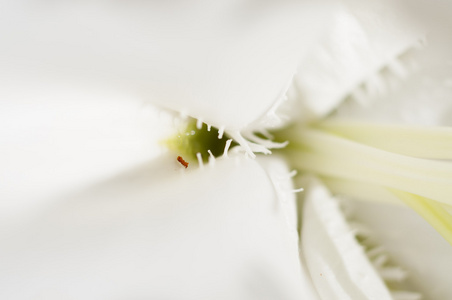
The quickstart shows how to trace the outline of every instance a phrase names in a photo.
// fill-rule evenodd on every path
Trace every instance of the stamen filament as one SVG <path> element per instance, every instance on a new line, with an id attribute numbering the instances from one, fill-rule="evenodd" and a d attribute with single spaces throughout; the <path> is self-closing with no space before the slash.
<path id="1" fill-rule="evenodd" d="M 320 176 L 320 178 L 325 184 L 334 194 L 341 195 L 346 195 L 354 199 L 366 201 L 380 202 L 384 202 L 390 204 L 399 205 L 403 205 L 403 202 L 387 189 L 383 187 L 377 185 L 359 182 L 342 178 Z"/>
<path id="2" fill-rule="evenodd" d="M 292 139 L 288 151 L 295 166 L 301 170 L 312 172 L 322 175 L 342 178 L 397 189 L 433 199 L 452 206 L 452 163 L 410 157 L 392 153 L 364 145 L 317 130 L 304 128 L 296 128 L 291 135 Z"/>
<path id="3" fill-rule="evenodd" d="M 448 127 L 432 127 L 410 126 L 356 122 L 341 120 L 328 120 L 315 125 L 314 127 L 327 131 L 358 142 L 384 150 L 396 153 L 415 157 L 435 159 L 452 159 L 452 128 Z"/>

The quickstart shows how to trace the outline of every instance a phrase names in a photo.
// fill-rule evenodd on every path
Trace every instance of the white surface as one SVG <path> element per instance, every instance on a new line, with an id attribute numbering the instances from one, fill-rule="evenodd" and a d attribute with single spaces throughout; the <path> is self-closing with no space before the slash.
<path id="1" fill-rule="evenodd" d="M 406 270 L 408 274 L 407 281 L 413 290 L 421 293 L 425 299 L 452 299 L 452 287 L 450 284 L 450 270 L 452 270 L 451 247 L 429 224 L 413 211 L 407 207 L 374 203 L 366 203 L 357 201 L 354 205 L 354 219 L 367 226 L 372 232 L 372 236 L 380 245 L 384 246 L 392 261 Z"/>
<path id="2" fill-rule="evenodd" d="M 339 207 L 339 203 L 323 185 L 315 179 L 311 179 L 307 182 L 303 211 L 301 243 L 302 254 L 305 260 L 315 286 L 323 300 L 343 300 L 348 299 L 352 300 L 369 299 L 381 300 L 386 299 L 392 299 L 389 291 L 367 257 L 363 247 L 355 240 L 354 232 L 348 224 Z"/>
<path id="3" fill-rule="evenodd" d="M 89 85 L 93 84 L 144 98 L 164 107 L 198 118 L 216 127 L 224 126 L 231 130 L 239 130 L 265 114 L 277 100 L 284 96 L 300 60 L 320 33 L 328 20 L 330 1 L 191 1 L 94 1 L 46 3 L 23 1 L 6 1 L 3 5 L 9 9 L 0 10 L 0 78 L 6 77 L 23 81 L 25 77 L 35 80 L 42 77 Z"/>
<path id="4" fill-rule="evenodd" d="M 426 46 L 409 54 L 401 63 L 407 66 L 410 71 L 405 78 L 396 78 L 382 74 L 380 75 L 386 87 L 385 92 L 379 95 L 368 95 L 365 102 L 361 103 L 354 101 L 349 101 L 339 108 L 337 116 L 340 118 L 401 124 L 436 125 L 452 126 L 452 41 L 449 36 L 452 29 L 451 17 L 452 13 L 452 4 L 448 1 L 426 1 L 402 1 L 400 5 L 404 5 L 407 11 L 420 27 L 425 28 L 426 33 Z"/>
<path id="5" fill-rule="evenodd" d="M 0 283 L 0 299 L 55 299 L 123 299 L 315 299 L 309 281 L 303 280 L 299 262 L 295 227 L 287 222 L 288 212 L 280 201 L 294 201 L 293 195 L 283 199 L 279 197 L 270 178 L 281 175 L 285 167 L 271 162 L 268 174 L 256 161 L 243 159 L 216 162 L 216 168 L 185 169 L 177 163 L 174 155 L 167 155 L 113 179 L 44 207 L 35 217 L 17 227 L 9 227 L 6 232 L 0 232 Z"/>
<path id="6" fill-rule="evenodd" d="M 98 89 L 79 89 L 75 87 L 41 81 L 31 85 L 11 85 L 0 90 L 0 217 L 2 221 L 6 218 L 16 218 L 16 214 L 35 210 L 42 202 L 51 201 L 53 197 L 111 177 L 131 167 L 146 161 L 159 154 L 162 150 L 158 144 L 159 138 L 166 137 L 171 131 L 171 123 L 155 110 L 138 99 Z"/>
<path id="7" fill-rule="evenodd" d="M 418 45 L 420 40 L 424 35 L 423 28 L 417 25 L 411 20 L 409 10 L 395 1 L 360 1 L 348 0 L 343 2 L 343 7 L 332 15 L 332 23 L 326 36 L 322 40 L 304 59 L 294 80 L 291 96 L 301 101 L 304 108 L 314 117 L 322 117 L 328 114 L 349 96 L 357 90 L 362 83 L 370 84 L 370 89 L 367 93 L 372 94 L 386 87 L 379 87 L 380 73 L 381 69 L 398 62 L 400 56 Z M 404 71 L 395 70 L 400 74 Z"/>

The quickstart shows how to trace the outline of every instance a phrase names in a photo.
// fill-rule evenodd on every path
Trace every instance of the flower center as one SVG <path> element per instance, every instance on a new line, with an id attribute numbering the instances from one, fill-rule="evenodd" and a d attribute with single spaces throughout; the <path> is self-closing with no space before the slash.
<path id="1" fill-rule="evenodd" d="M 181 128 L 177 134 L 163 142 L 170 149 L 188 161 L 196 161 L 199 155 L 205 163 L 211 155 L 217 157 L 223 154 L 231 145 L 234 146 L 238 143 L 233 142 L 215 127 L 210 127 L 203 123 L 199 123 L 191 117 Z"/>

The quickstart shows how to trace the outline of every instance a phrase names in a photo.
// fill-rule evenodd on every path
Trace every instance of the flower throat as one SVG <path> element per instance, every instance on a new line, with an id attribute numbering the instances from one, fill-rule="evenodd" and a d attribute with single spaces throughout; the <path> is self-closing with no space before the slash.
<path id="1" fill-rule="evenodd" d="M 200 156 L 203 162 L 207 162 L 210 156 L 217 157 L 223 155 L 228 150 L 230 146 L 238 145 L 227 137 L 215 127 L 211 127 L 203 123 L 199 124 L 195 119 L 190 118 L 188 122 L 179 130 L 179 132 L 172 137 L 164 141 L 165 146 L 185 159 L 189 163 L 198 160 Z"/>

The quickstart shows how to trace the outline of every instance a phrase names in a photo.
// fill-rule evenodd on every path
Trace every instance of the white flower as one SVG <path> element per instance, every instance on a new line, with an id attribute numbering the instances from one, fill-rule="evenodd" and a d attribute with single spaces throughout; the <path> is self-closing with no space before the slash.
<path id="1" fill-rule="evenodd" d="M 344 249 L 324 248 L 325 243 L 349 246 L 352 242 L 341 243 L 340 238 L 348 229 L 339 211 L 333 208 L 331 217 L 302 236 L 302 247 L 306 251 L 299 259 L 295 197 L 288 167 L 280 156 L 260 157 L 253 161 L 241 153 L 218 159 L 198 169 L 194 160 L 186 171 L 176 160 L 177 153 L 166 153 L 156 144 L 159 139 L 170 134 L 171 120 L 163 121 L 149 102 L 214 126 L 236 140 L 250 157 L 276 144 L 253 135 L 285 124 L 275 112 L 293 81 L 288 103 L 295 102 L 304 106 L 304 115 L 292 117 L 305 121 L 329 113 L 351 92 L 362 101 L 358 86 L 363 82 L 375 87 L 375 76 L 383 66 L 403 74 L 397 59 L 413 46 L 422 32 L 415 27 L 404 28 L 405 21 L 381 24 L 381 7 L 399 17 L 401 11 L 388 4 L 333 3 L 206 1 L 160 3 L 154 2 L 103 2 L 40 4 L 8 0 L 0 14 L 1 41 L 0 60 L 1 97 L 7 99 L 0 114 L 2 124 L 0 134 L 6 145 L 2 152 L 0 243 L 0 298 L 11 299 L 205 299 L 314 299 L 327 297 L 375 299 L 391 296 L 363 254 L 355 260 Z M 419 292 L 439 298 L 451 295 L 450 287 L 438 278 L 449 266 L 447 253 L 437 256 L 442 265 L 431 267 L 436 261 L 419 250 L 411 254 L 402 246 L 426 239 L 443 247 L 441 238 L 397 239 L 387 234 L 380 218 L 361 218 L 371 210 L 394 214 L 394 220 L 383 220 L 386 225 L 401 217 L 412 226 L 431 229 L 403 209 L 366 203 L 356 204 L 359 221 L 368 223 L 388 250 L 406 268 L 422 266 L 428 269 L 428 276 L 417 276 L 437 286 L 432 292 L 422 283 Z M 405 99 L 432 88 L 428 86 L 393 93 L 396 103 L 386 104 L 387 94 L 374 102 L 372 110 L 401 105 L 390 112 L 410 112 Z M 329 280 L 325 286 L 312 272 L 317 267 L 312 255 L 318 250 L 331 272 L 323 277 Z M 329 180 L 328 185 L 350 195 L 359 190 L 354 183 Z M 344 104 L 336 116 L 366 116 L 357 104 Z M 319 163 L 311 167 L 299 167 L 321 174 L 330 168 Z M 328 220 L 341 225 L 342 232 L 328 231 Z M 417 87 L 415 75 L 404 81 L 406 86 Z M 325 219 L 324 211 L 311 205 L 306 207 Z M 395 234 L 405 230 L 403 224 L 394 224 Z M 444 73 L 429 72 L 444 80 Z M 341 266 L 333 266 L 338 261 L 347 262 Z M 335 21 L 334 32 L 327 30 Z M 331 276 L 338 273 L 351 278 Z"/>

